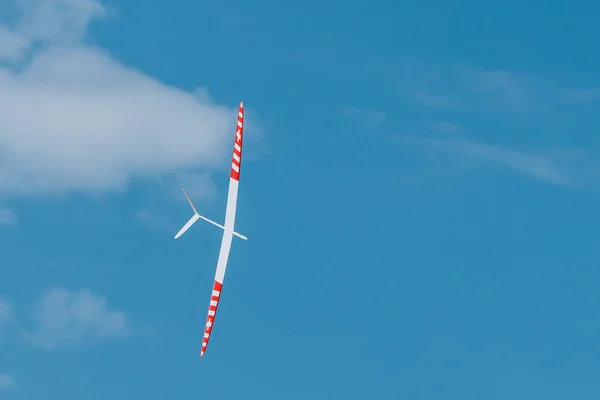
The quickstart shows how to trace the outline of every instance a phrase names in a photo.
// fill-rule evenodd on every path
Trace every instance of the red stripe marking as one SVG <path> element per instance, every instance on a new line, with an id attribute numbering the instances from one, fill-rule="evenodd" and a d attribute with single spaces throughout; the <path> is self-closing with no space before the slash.
<path id="1" fill-rule="evenodd" d="M 239 181 L 240 177 L 241 161 L 241 152 L 243 140 L 244 122 L 244 108 L 243 103 L 241 103 L 238 111 L 238 115 L 236 129 L 236 133 L 234 139 L 234 148 L 233 153 L 238 156 L 240 160 L 239 163 L 232 155 L 232 166 L 230 176 L 233 180 Z M 236 143 L 240 148 L 239 152 L 235 147 Z"/>
<path id="2" fill-rule="evenodd" d="M 209 305 L 209 311 L 214 311 L 215 315 L 208 315 L 207 318 L 204 331 L 204 334 L 208 334 L 208 338 L 203 336 L 202 345 L 200 356 L 202 357 L 206 350 L 210 337 L 212 331 L 218 305 L 219 300 L 221 295 L 222 284 L 215 280 L 213 286 L 213 290 L 218 292 L 217 296 L 211 296 L 211 300 L 217 301 L 216 305 Z"/>

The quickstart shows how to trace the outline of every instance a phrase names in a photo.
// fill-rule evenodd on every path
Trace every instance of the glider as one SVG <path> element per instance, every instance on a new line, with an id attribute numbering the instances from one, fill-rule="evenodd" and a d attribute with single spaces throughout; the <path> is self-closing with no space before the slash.
<path id="1" fill-rule="evenodd" d="M 204 355 L 210 338 L 222 290 L 224 278 L 233 237 L 236 236 L 247 241 L 246 237 L 234 231 L 235 220 L 240 174 L 243 136 L 244 112 L 244 107 L 243 102 L 240 102 L 238 114 L 237 123 L 230 174 L 230 178 L 224 225 L 219 224 L 199 214 L 196 207 L 184 188 L 183 190 L 184 194 L 188 201 L 194 213 L 190 219 L 175 236 L 175 240 L 185 233 L 198 219 L 202 219 L 224 230 L 223 234 L 212 291 L 200 354 L 200 358 Z"/>

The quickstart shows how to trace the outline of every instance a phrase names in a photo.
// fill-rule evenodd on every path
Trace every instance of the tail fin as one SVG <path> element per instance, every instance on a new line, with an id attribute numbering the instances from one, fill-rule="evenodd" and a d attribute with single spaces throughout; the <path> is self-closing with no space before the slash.
<path id="1" fill-rule="evenodd" d="M 174 238 L 176 239 L 182 236 L 198 219 L 202 219 L 222 229 L 225 229 L 223 225 L 217 223 L 199 214 L 195 205 L 184 188 L 183 187 L 183 192 L 191 207 L 194 213 L 194 214 L 175 236 Z M 233 236 L 234 235 L 244 240 L 247 240 L 247 237 L 236 232 L 233 232 Z"/>

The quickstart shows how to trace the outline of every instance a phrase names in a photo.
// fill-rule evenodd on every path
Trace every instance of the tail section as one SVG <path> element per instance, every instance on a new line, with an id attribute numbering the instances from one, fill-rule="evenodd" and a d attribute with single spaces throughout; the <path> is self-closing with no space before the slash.
<path id="1" fill-rule="evenodd" d="M 198 214 L 194 214 L 175 236 L 174 238 L 177 239 L 185 233 L 200 217 L 200 215 Z"/>
<path id="2" fill-rule="evenodd" d="M 198 219 L 202 219 L 222 229 L 226 228 L 222 225 L 217 223 L 199 214 L 195 205 L 189 196 L 185 189 L 182 189 L 186 198 L 188 201 L 194 213 L 194 214 L 175 236 L 175 239 L 177 239 L 183 235 Z M 233 232 L 233 236 L 234 235 L 244 240 L 247 240 L 247 237 L 236 232 Z"/>

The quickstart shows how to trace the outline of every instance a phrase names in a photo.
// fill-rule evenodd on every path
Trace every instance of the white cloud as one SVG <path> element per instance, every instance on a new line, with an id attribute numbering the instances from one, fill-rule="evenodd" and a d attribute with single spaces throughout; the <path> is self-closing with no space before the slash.
<path id="1" fill-rule="evenodd" d="M 9 30 L 5 27 L 0 27 L 0 61 L 7 62 L 14 62 L 20 59 L 29 46 L 29 40 L 26 38 Z"/>
<path id="2" fill-rule="evenodd" d="M 15 382 L 14 378 L 10 375 L 5 373 L 0 373 L 0 390 L 9 388 L 14 386 Z"/>
<path id="3" fill-rule="evenodd" d="M 105 298 L 95 294 L 86 289 L 75 291 L 70 291 L 60 288 L 56 288 L 48 291 L 36 307 L 33 318 L 37 325 L 37 329 L 32 332 L 24 332 L 24 339 L 36 346 L 45 349 L 53 349 L 62 345 L 78 345 L 87 340 L 109 339 L 127 336 L 131 330 L 124 314 L 120 311 L 109 308 Z"/>
<path id="4" fill-rule="evenodd" d="M 98 0 L 14 0 L 22 13 L 15 31 L 24 37 L 32 41 L 36 41 L 66 44 L 77 43 L 85 38 L 89 22 L 96 18 L 101 18 L 107 16 L 107 10 Z"/>
<path id="5" fill-rule="evenodd" d="M 0 27 L 0 55 L 3 59 L 18 61 L 15 65 L 0 67 L 0 161 L 0 195 L 16 195 L 36 192 L 57 193 L 71 190 L 90 191 L 121 190 L 132 180 L 177 175 L 188 171 L 201 172 L 229 164 L 227 155 L 231 150 L 237 104 L 232 108 L 215 104 L 204 90 L 187 92 L 166 85 L 133 68 L 121 64 L 105 51 L 84 43 L 88 23 L 93 19 L 106 15 L 106 10 L 97 0 L 16 0 L 22 17 L 12 26 Z"/>

